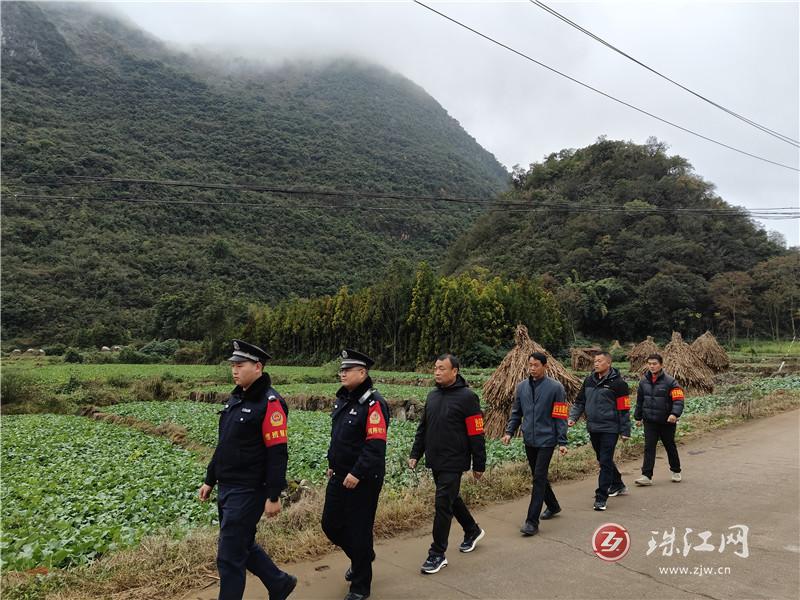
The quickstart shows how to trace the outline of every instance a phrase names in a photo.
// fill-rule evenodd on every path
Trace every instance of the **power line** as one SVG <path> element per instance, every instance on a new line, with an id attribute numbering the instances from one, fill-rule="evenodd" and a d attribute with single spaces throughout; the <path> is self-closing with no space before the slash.
<path id="1" fill-rule="evenodd" d="M 29 182 L 37 180 L 43 185 L 56 187 L 76 185 L 82 185 L 86 183 L 103 184 L 143 185 L 166 187 L 183 187 L 227 191 L 281 194 L 285 195 L 318 196 L 364 200 L 375 200 L 388 199 L 402 201 L 442 202 L 488 206 L 529 206 L 518 202 L 501 201 L 484 197 L 419 195 L 399 194 L 394 192 L 316 189 L 308 188 L 290 188 L 257 184 L 239 184 L 174 180 L 105 177 L 93 176 L 37 176 L 33 178 L 28 177 L 24 181 Z M 750 210 L 731 206 L 725 207 L 657 207 L 641 207 L 641 212 L 707 212 L 712 211 L 716 214 L 731 213 L 739 214 L 743 210 Z M 572 210 L 576 209 L 575 203 L 559 202 L 537 202 L 538 206 L 545 208 L 564 208 Z M 610 210 L 619 209 L 629 213 L 635 209 L 613 205 L 600 206 L 601 210 Z M 795 207 L 772 207 L 759 210 L 766 211 L 799 210 Z M 218 202 L 186 201 L 201 204 L 218 204 Z M 63 199 L 77 196 L 62 195 Z M 399 208 L 394 204 L 389 210 Z"/>
<path id="2" fill-rule="evenodd" d="M 620 49 L 538 0 L 529 0 L 530 2 L 574 28 L 635 63 L 663 79 L 673 84 L 687 92 L 738 119 L 778 139 L 795 147 L 800 147 L 800 141 L 773 130 L 750 119 L 710 99 L 663 74 Z"/>
<path id="3" fill-rule="evenodd" d="M 624 106 L 685 132 L 707 141 L 749 157 L 771 164 L 797 172 L 800 170 L 796 167 L 775 161 L 746 151 L 717 140 L 663 118 L 609 94 L 560 71 L 475 29 L 425 4 L 419 0 L 413 0 L 415 3 L 449 21 L 537 65 Z"/>
<path id="4" fill-rule="evenodd" d="M 800 219 L 800 209 L 789 207 L 779 207 L 750 210 L 736 207 L 726 208 L 647 207 L 631 207 L 604 205 L 585 206 L 563 203 L 546 203 L 496 202 L 486 207 L 487 212 L 527 213 L 536 212 L 571 212 L 645 214 L 665 214 L 712 215 L 716 217 L 735 217 L 748 216 L 761 219 Z M 263 202 L 192 200 L 169 200 L 120 196 L 110 198 L 97 196 L 26 194 L 14 193 L 12 197 L 17 200 L 30 201 L 50 201 L 61 202 L 65 201 L 119 203 L 127 203 L 145 205 L 188 205 L 220 207 L 288 208 L 284 205 L 269 205 Z M 418 213 L 420 206 L 381 206 L 346 203 L 304 204 L 294 208 L 342 211 L 349 210 L 400 212 L 408 211 Z M 450 210 L 446 207 L 429 207 L 437 211 Z"/>

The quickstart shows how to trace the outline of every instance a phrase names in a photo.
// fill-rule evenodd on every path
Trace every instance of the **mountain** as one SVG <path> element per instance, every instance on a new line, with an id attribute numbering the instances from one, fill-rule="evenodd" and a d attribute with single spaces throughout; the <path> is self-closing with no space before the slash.
<path id="1" fill-rule="evenodd" d="M 209 62 L 179 52 L 111 13 L 76 4 L 2 2 L 3 297 L 4 339 L 21 343 L 68 342 L 87 327 L 104 327 L 121 337 L 158 334 L 152 315 L 160 299 L 178 294 L 202 299 L 209 293 L 245 305 L 249 302 L 273 303 L 287 297 L 333 293 L 342 283 L 359 288 L 379 278 L 393 259 L 440 263 L 449 246 L 477 218 L 478 209 L 435 210 L 432 204 L 409 200 L 297 195 L 275 192 L 88 181 L 80 177 L 187 181 L 211 184 L 381 192 L 402 195 L 446 195 L 492 197 L 508 188 L 508 173 L 430 95 L 412 82 L 377 65 L 351 60 L 333 60 L 323 63 L 290 63 L 271 69 L 228 60 Z"/>
<path id="2" fill-rule="evenodd" d="M 714 298 L 709 283 L 717 274 L 748 271 L 760 262 L 786 253 L 785 249 L 747 216 L 746 212 L 731 206 L 714 193 L 714 186 L 699 176 L 685 158 L 668 155 L 666 146 L 654 139 L 642 144 L 602 139 L 587 147 L 553 153 L 542 162 L 513 173 L 513 188 L 501 201 L 519 203 L 514 211 L 488 211 L 451 247 L 444 269 L 450 273 L 481 267 L 512 277 L 544 275 L 558 288 L 563 313 L 583 334 L 625 340 L 640 339 L 647 335 L 669 336 L 673 328 L 695 335 L 715 325 L 721 298 Z"/>

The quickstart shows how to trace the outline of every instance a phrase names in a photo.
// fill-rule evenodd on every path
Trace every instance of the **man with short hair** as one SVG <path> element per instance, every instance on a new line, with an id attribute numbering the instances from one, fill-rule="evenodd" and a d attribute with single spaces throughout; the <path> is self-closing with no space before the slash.
<path id="1" fill-rule="evenodd" d="M 587 430 L 600 467 L 598 486 L 595 493 L 594 511 L 606 511 L 608 497 L 627 494 L 627 489 L 614 462 L 614 453 L 618 439 L 628 440 L 631 434 L 629 386 L 622 378 L 618 370 L 612 367 L 612 358 L 608 352 L 600 352 L 594 358 L 594 371 L 586 377 L 570 412 L 568 423 L 570 427 L 585 413 Z"/>
<path id="2" fill-rule="evenodd" d="M 483 538 L 484 532 L 475 521 L 460 495 L 460 486 L 462 473 L 469 470 L 472 463 L 473 477 L 478 481 L 485 471 L 486 459 L 483 418 L 478 397 L 459 373 L 460 364 L 456 356 L 448 353 L 440 356 L 435 362 L 434 371 L 435 388 L 429 393 L 420 419 L 408 462 L 410 468 L 414 469 L 419 459 L 424 455 L 427 467 L 431 469 L 436 487 L 433 532 L 433 541 L 427 558 L 420 569 L 423 574 L 435 574 L 448 564 L 445 556 L 452 519 L 454 515 L 464 531 L 464 540 L 459 548 L 460 552 L 467 553 L 474 550 L 478 541 Z"/>
<path id="3" fill-rule="evenodd" d="M 525 536 L 532 536 L 538 533 L 540 514 L 543 520 L 551 519 L 562 511 L 548 479 L 548 470 L 556 444 L 562 456 L 567 452 L 567 430 L 568 406 L 563 384 L 546 375 L 547 356 L 540 352 L 533 352 L 529 357 L 529 377 L 517 385 L 511 414 L 501 443 L 508 445 L 521 423 L 526 455 L 532 472 L 532 485 L 531 498 L 525 522 L 520 531 Z M 545 503 L 547 507 L 543 514 L 541 509 Z"/>
<path id="4" fill-rule="evenodd" d="M 255 541 L 256 527 L 263 513 L 272 518 L 281 510 L 280 493 L 286 487 L 287 451 L 287 404 L 271 386 L 271 379 L 262 366 L 271 357 L 259 347 L 240 340 L 233 340 L 233 353 L 229 359 L 236 386 L 220 414 L 218 443 L 207 469 L 205 480 L 199 491 L 200 501 L 207 501 L 214 486 L 218 484 L 218 506 L 220 526 L 217 562 L 220 579 L 219 600 L 241 600 L 245 589 L 246 569 L 255 574 L 269 591 L 270 600 L 285 600 L 296 586 L 297 579 L 279 569 L 268 555 Z"/>
<path id="5" fill-rule="evenodd" d="M 652 482 L 657 443 L 660 438 L 666 451 L 671 472 L 671 481 L 680 482 L 682 478 L 680 460 L 675 440 L 676 427 L 684 407 L 684 392 L 676 380 L 663 370 L 663 357 L 655 352 L 647 357 L 647 368 L 638 386 L 636 407 L 633 415 L 638 427 L 644 424 L 645 449 L 642 467 L 642 476 L 633 482 L 640 486 L 651 486 Z"/>
<path id="6" fill-rule="evenodd" d="M 385 475 L 386 441 L 390 416 L 388 406 L 379 392 L 374 389 L 368 370 L 375 362 L 368 356 L 351 348 L 341 351 L 339 375 L 342 386 L 337 392 L 332 412 L 331 440 L 328 452 L 328 481 L 322 517 L 322 527 L 329 540 L 343 549 L 352 564 L 345 574 L 345 580 L 351 583 L 344 600 L 363 600 L 371 595 L 372 563 L 375 558 L 373 543 L 373 530 L 378 501 Z"/>

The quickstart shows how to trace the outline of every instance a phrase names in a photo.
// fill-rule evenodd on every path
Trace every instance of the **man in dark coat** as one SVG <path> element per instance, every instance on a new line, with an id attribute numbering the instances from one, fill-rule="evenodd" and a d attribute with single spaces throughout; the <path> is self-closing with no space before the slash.
<path id="1" fill-rule="evenodd" d="M 608 497 L 627 494 L 627 489 L 614 462 L 614 453 L 618 439 L 628 440 L 631 434 L 629 386 L 622 378 L 618 370 L 612 367 L 612 360 L 609 353 L 601 352 L 594 357 L 594 371 L 585 379 L 570 413 L 568 425 L 572 427 L 582 414 L 586 414 L 587 430 L 600 467 L 598 486 L 595 492 L 594 510 L 601 511 L 606 510 Z"/>
<path id="2" fill-rule="evenodd" d="M 637 391 L 637 400 L 634 416 L 637 426 L 644 425 L 645 449 L 642 468 L 642 476 L 633 482 L 640 486 L 651 486 L 652 481 L 657 442 L 661 440 L 666 451 L 671 472 L 671 481 L 680 482 L 682 478 L 680 460 L 675 440 L 677 423 L 684 409 L 684 392 L 676 380 L 663 370 L 663 358 L 658 354 L 651 354 L 647 359 L 647 369 L 639 383 Z"/>
<path id="3" fill-rule="evenodd" d="M 217 562 L 220 579 L 219 600 L 241 600 L 245 589 L 246 569 L 255 574 L 269 591 L 270 600 L 285 600 L 296 586 L 297 579 L 279 569 L 264 550 L 255 541 L 256 527 L 263 513 L 272 518 L 281 510 L 280 493 L 286 487 L 287 449 L 287 421 L 288 409 L 284 400 L 272 387 L 269 375 L 262 370 L 269 355 L 259 347 L 239 340 L 233 340 L 233 354 L 229 359 L 236 386 L 220 414 L 218 443 L 199 492 L 200 501 L 208 500 L 214 486 L 218 484 L 218 506 L 220 526 Z"/>
<path id="4" fill-rule="evenodd" d="M 342 386 L 337 392 L 332 414 L 331 440 L 328 453 L 328 482 L 322 518 L 322 528 L 328 538 L 342 549 L 351 561 L 351 566 L 345 574 L 345 580 L 350 582 L 350 589 L 344 600 L 363 600 L 371 594 L 372 566 L 375 556 L 373 545 L 373 525 L 385 474 L 386 440 L 390 416 L 386 401 L 373 386 L 368 370 L 375 362 L 367 355 L 351 349 L 342 350 L 339 375 Z"/>
<path id="5" fill-rule="evenodd" d="M 421 567 L 422 574 L 434 574 L 448 564 L 445 556 L 452 519 L 454 515 L 464 530 L 464 540 L 458 549 L 464 553 L 472 552 L 485 534 L 471 515 L 459 493 L 462 473 L 472 468 L 474 479 L 479 480 L 485 471 L 486 459 L 483 419 L 478 397 L 459 373 L 460 362 L 451 354 L 444 354 L 435 362 L 434 375 L 436 386 L 428 395 L 418 427 L 408 463 L 413 470 L 424 454 L 427 467 L 431 469 L 436 486 L 433 540 L 428 557 Z"/>

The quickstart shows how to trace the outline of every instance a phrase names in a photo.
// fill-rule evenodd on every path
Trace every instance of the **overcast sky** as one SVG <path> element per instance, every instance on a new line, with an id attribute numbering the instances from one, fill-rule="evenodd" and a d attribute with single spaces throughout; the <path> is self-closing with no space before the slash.
<path id="1" fill-rule="evenodd" d="M 190 2 L 117 3 L 116 8 L 158 38 L 184 47 L 227 52 L 273 62 L 297 58 L 353 56 L 377 62 L 408 77 L 428 91 L 472 136 L 509 168 L 539 161 L 550 152 L 589 145 L 600 135 L 642 143 L 654 135 L 692 163 L 698 173 L 717 186 L 717 192 L 729 203 L 750 208 L 798 206 L 800 182 L 797 172 L 758 161 L 700 139 L 617 104 L 504 50 L 411 2 L 292 2 L 274 3 Z M 797 2 L 544 2 L 559 12 L 653 68 L 735 112 L 794 139 L 800 139 L 800 16 Z M 525 0 L 502 2 L 431 2 L 432 7 L 551 66 L 623 100 L 704 135 L 755 154 L 799 168 L 799 149 L 766 135 L 660 79 Z M 764 221 L 765 228 L 783 233 L 789 245 L 800 245 L 800 221 Z"/>

